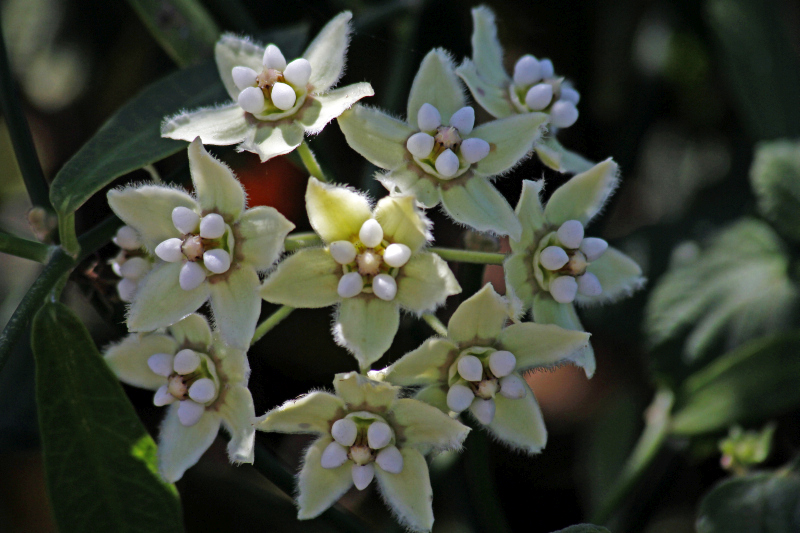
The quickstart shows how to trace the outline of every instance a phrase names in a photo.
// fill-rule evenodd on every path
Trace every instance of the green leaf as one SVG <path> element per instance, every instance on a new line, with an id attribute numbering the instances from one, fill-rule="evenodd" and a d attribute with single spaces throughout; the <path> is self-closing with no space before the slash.
<path id="1" fill-rule="evenodd" d="M 185 108 L 190 108 L 222 102 L 228 98 L 213 62 L 203 65 L 176 72 L 152 84 L 126 104 L 101 127 L 98 131 L 60 170 L 51 184 L 50 198 L 57 211 L 67 214 L 75 211 L 94 194 L 120 176 L 171 155 L 186 147 L 184 142 L 161 138 L 160 125 L 165 116 L 172 115 Z"/>
<path id="2" fill-rule="evenodd" d="M 607 528 L 590 524 L 579 524 L 577 525 L 570 526 L 564 529 L 553 532 L 554 533 L 611 533 Z"/>
<path id="3" fill-rule="evenodd" d="M 758 198 L 758 208 L 762 215 L 773 223 L 778 230 L 794 240 L 800 240 L 800 143 L 788 141 L 777 141 L 758 145 L 755 160 L 751 168 L 750 177 L 753 188 Z"/>
<path id="4" fill-rule="evenodd" d="M 36 361 L 37 402 L 48 489 L 58 529 L 64 533 L 92 530 L 131 532 L 179 532 L 183 530 L 179 502 L 174 486 L 164 483 L 157 474 L 155 444 L 137 417 L 122 388 L 103 361 L 87 331 L 78 317 L 62 304 L 52 302 L 45 305 L 35 316 L 32 332 L 32 346 Z"/>

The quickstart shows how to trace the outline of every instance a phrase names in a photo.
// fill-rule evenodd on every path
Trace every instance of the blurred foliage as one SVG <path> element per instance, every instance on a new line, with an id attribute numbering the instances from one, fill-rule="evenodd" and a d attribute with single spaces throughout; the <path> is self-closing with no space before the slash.
<path id="1" fill-rule="evenodd" d="M 757 146 L 755 159 L 751 171 L 751 181 L 758 200 L 758 208 L 762 215 L 776 226 L 779 232 L 794 241 L 800 241 L 800 142 L 796 141 L 763 142 Z"/>
<path id="2" fill-rule="evenodd" d="M 730 428 L 728 436 L 719 442 L 719 449 L 722 454 L 721 465 L 726 469 L 740 474 L 746 469 L 754 465 L 764 462 L 770 454 L 772 441 L 776 427 L 775 423 L 770 423 L 760 431 L 746 431 L 737 425 Z"/>

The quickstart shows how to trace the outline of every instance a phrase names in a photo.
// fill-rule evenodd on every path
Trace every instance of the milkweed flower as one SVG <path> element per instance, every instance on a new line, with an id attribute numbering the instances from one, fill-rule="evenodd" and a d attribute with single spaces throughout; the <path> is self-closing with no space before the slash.
<path id="1" fill-rule="evenodd" d="M 141 241 L 135 230 L 129 226 L 123 225 L 118 230 L 115 236 L 112 240 L 120 249 L 119 253 L 109 261 L 113 272 L 121 278 L 116 287 L 120 300 L 127 303 L 132 302 L 140 281 L 149 271 L 153 263 L 153 258 L 147 254 Z"/>

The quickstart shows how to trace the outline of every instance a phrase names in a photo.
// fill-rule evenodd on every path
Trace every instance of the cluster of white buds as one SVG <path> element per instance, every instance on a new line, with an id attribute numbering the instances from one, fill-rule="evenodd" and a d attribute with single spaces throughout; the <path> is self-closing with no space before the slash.
<path id="1" fill-rule="evenodd" d="M 542 111 L 549 110 L 551 124 L 558 128 L 566 128 L 572 125 L 577 121 L 578 115 L 577 105 L 580 99 L 580 94 L 560 78 L 555 78 L 553 63 L 548 59 L 537 60 L 533 55 L 525 55 L 518 60 L 514 67 L 512 91 L 512 100 L 522 100 L 529 111 Z"/>
<path id="2" fill-rule="evenodd" d="M 351 473 L 354 484 L 358 490 L 362 490 L 368 486 L 374 477 L 375 472 L 373 463 L 377 463 L 382 470 L 394 474 L 399 474 L 403 469 L 403 456 L 394 444 L 394 431 L 383 419 L 369 412 L 355 412 L 335 421 L 331 428 L 331 435 L 334 440 L 326 447 L 321 456 L 321 467 L 328 469 L 338 468 L 349 460 L 353 462 Z"/>
<path id="3" fill-rule="evenodd" d="M 431 160 L 436 171 L 445 178 L 452 178 L 457 176 L 462 168 L 461 158 L 467 163 L 463 170 L 472 164 L 479 162 L 489 154 L 490 146 L 488 142 L 479 138 L 463 138 L 473 131 L 475 120 L 475 114 L 473 108 L 468 106 L 463 107 L 453 114 L 447 126 L 442 125 L 441 114 L 433 105 L 426 103 L 419 108 L 417 119 L 418 126 L 421 131 L 410 136 L 407 141 L 406 146 L 409 152 L 415 157 L 421 160 Z"/>
<path id="4" fill-rule="evenodd" d="M 311 65 L 308 60 L 301 58 L 296 59 L 288 64 L 280 50 L 277 46 L 271 44 L 266 47 L 263 58 L 263 70 L 259 73 L 251 68 L 243 66 L 237 66 L 232 69 L 233 82 L 240 91 L 237 101 L 239 105 L 243 110 L 259 117 L 274 111 L 283 112 L 292 109 L 298 102 L 298 97 L 306 95 L 306 86 L 309 81 L 311 73 Z"/>
<path id="5" fill-rule="evenodd" d="M 383 228 L 377 220 L 369 219 L 362 224 L 356 242 L 348 240 L 334 241 L 329 246 L 329 252 L 334 260 L 342 266 L 344 274 L 340 279 L 338 286 L 338 294 L 343 298 L 355 297 L 363 292 L 370 293 L 385 301 L 393 300 L 397 292 L 397 284 L 395 279 L 400 270 L 410 259 L 412 252 L 407 245 L 399 243 L 390 243 L 384 240 Z"/>
<path id="6" fill-rule="evenodd" d="M 556 276 L 550 281 L 549 290 L 553 299 L 560 303 L 571 303 L 578 293 L 587 296 L 599 296 L 602 292 L 602 286 L 597 276 L 586 270 L 590 263 L 598 259 L 608 249 L 608 243 L 603 239 L 591 237 L 584 238 L 584 228 L 581 222 L 577 220 L 568 220 L 561 225 L 555 234 L 560 245 L 548 246 L 542 250 L 539 256 L 539 263 L 547 270 L 553 272 Z"/>
<path id="7" fill-rule="evenodd" d="M 488 426 L 494 418 L 496 409 L 494 397 L 497 393 L 509 399 L 519 399 L 525 396 L 525 386 L 520 376 L 514 371 L 516 367 L 516 358 L 511 352 L 504 350 L 494 350 L 490 348 L 473 347 L 464 351 L 450 368 L 450 385 L 446 399 L 448 407 L 457 414 L 468 409 L 478 421 Z"/>
<path id="8" fill-rule="evenodd" d="M 121 250 L 110 262 L 113 272 L 122 279 L 117 284 L 117 289 L 120 299 L 124 302 L 131 302 L 136 292 L 140 280 L 145 276 L 152 266 L 152 262 L 143 251 L 143 243 L 134 229 L 126 225 L 119 228 L 113 241 Z"/>
<path id="9" fill-rule="evenodd" d="M 180 401 L 177 413 L 180 423 L 185 426 L 192 426 L 199 421 L 207 406 L 217 398 L 219 388 L 215 365 L 208 355 L 189 349 L 181 349 L 174 356 L 166 353 L 157 353 L 148 358 L 147 362 L 150 369 L 156 374 L 167 378 L 167 383 L 159 388 L 155 393 L 153 402 L 157 406 L 168 405 Z"/>
<path id="10" fill-rule="evenodd" d="M 228 227 L 221 215 L 214 213 L 208 214 L 201 218 L 196 212 L 180 205 L 172 211 L 172 220 L 176 229 L 183 234 L 183 238 L 170 238 L 160 243 L 154 251 L 160 259 L 169 262 L 185 261 L 180 273 L 179 280 L 181 288 L 188 291 L 197 287 L 204 282 L 208 275 L 227 273 L 231 265 L 231 255 L 229 251 L 233 247 L 228 243 L 233 240 Z"/>

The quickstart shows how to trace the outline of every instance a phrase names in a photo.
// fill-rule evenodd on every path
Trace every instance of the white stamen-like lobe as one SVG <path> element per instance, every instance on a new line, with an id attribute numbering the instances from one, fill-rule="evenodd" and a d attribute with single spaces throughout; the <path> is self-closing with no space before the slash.
<path id="1" fill-rule="evenodd" d="M 550 121 L 555 127 L 562 128 L 566 128 L 571 126 L 578 120 L 579 113 L 576 107 L 572 102 L 563 99 L 554 103 L 550 111 Z"/>
<path id="2" fill-rule="evenodd" d="M 406 146 L 410 153 L 416 157 L 420 158 L 420 159 L 428 157 L 433 149 L 435 141 L 434 137 L 422 131 L 414 134 L 407 140 Z"/>
<path id="3" fill-rule="evenodd" d="M 530 85 L 542 79 L 542 71 L 540 63 L 533 55 L 525 55 L 518 60 L 514 67 L 513 79 L 515 85 L 522 87 Z"/>
<path id="4" fill-rule="evenodd" d="M 583 252 L 586 257 L 587 261 L 591 262 L 596 260 L 608 249 L 608 243 L 604 239 L 592 237 L 588 237 L 583 239 L 579 247 L 581 252 Z"/>
<path id="5" fill-rule="evenodd" d="M 150 267 L 150 262 L 141 257 L 131 257 L 119 266 L 119 272 L 121 277 L 137 280 L 144 276 L 148 271 Z"/>
<path id="6" fill-rule="evenodd" d="M 547 246 L 540 254 L 539 258 L 542 265 L 545 269 L 553 271 L 558 270 L 568 263 L 569 259 L 568 255 L 564 249 L 559 246 Z"/>
<path id="7" fill-rule="evenodd" d="M 383 230 L 379 222 L 374 219 L 369 219 L 362 224 L 359 233 L 359 239 L 367 248 L 373 248 L 379 245 L 383 239 Z"/>
<path id="8" fill-rule="evenodd" d="M 580 221 L 576 220 L 568 220 L 561 225 L 557 231 L 557 237 L 565 247 L 572 249 L 577 249 L 581 245 L 584 235 L 584 228 Z"/>
<path id="9" fill-rule="evenodd" d="M 119 228 L 113 240 L 116 245 L 123 249 L 132 251 L 141 248 L 143 244 L 140 239 L 137 232 L 131 226 L 124 225 Z"/>
<path id="10" fill-rule="evenodd" d="M 510 374 L 500 379 L 499 383 L 500 387 L 500 394 L 509 399 L 521 399 L 526 395 L 525 385 L 521 377 L 516 374 Z"/>
<path id="11" fill-rule="evenodd" d="M 333 259 L 339 264 L 345 265 L 353 262 L 356 257 L 357 251 L 354 245 L 349 241 L 333 241 L 329 246 L 329 251 Z"/>
<path id="12" fill-rule="evenodd" d="M 363 490 L 370 484 L 374 477 L 374 468 L 372 464 L 360 465 L 354 464 L 352 468 L 352 477 L 355 487 L 359 490 Z"/>
<path id="13" fill-rule="evenodd" d="M 147 361 L 148 366 L 155 374 L 166 377 L 171 376 L 173 369 L 173 355 L 165 353 L 157 353 L 150 356 Z"/>
<path id="14" fill-rule="evenodd" d="M 191 400 L 182 400 L 179 405 L 177 413 L 180 423 L 185 426 L 191 426 L 197 423 L 205 412 L 205 407 Z"/>
<path id="15" fill-rule="evenodd" d="M 175 402 L 176 398 L 170 393 L 167 385 L 162 385 L 155 393 L 153 399 L 153 404 L 158 407 L 171 404 Z"/>
<path id="16" fill-rule="evenodd" d="M 553 97 L 553 89 L 551 85 L 547 83 L 540 83 L 530 88 L 526 94 L 525 99 L 526 106 L 534 111 L 544 110 L 550 103 Z"/>
<path id="17" fill-rule="evenodd" d="M 291 109 L 296 104 L 296 95 L 293 88 L 287 84 L 278 82 L 273 85 L 271 92 L 271 100 L 275 106 L 284 111 Z"/>
<path id="18" fill-rule="evenodd" d="M 222 249 L 215 249 L 204 252 L 203 261 L 206 268 L 213 273 L 217 274 L 221 274 L 229 270 L 231 263 L 231 258 L 229 253 Z"/>
<path id="19" fill-rule="evenodd" d="M 590 272 L 587 272 L 577 278 L 577 288 L 579 293 L 586 296 L 599 296 L 602 292 L 602 286 L 597 276 Z"/>
<path id="20" fill-rule="evenodd" d="M 263 91 L 258 87 L 248 87 L 241 91 L 237 98 L 238 105 L 245 111 L 254 114 L 263 113 L 266 101 Z"/>
<path id="21" fill-rule="evenodd" d="M 180 206 L 173 209 L 172 214 L 172 220 L 175 227 L 183 234 L 196 233 L 200 219 L 199 215 L 193 210 L 183 206 Z"/>
<path id="22" fill-rule="evenodd" d="M 459 413 L 467 409 L 473 401 L 475 397 L 471 389 L 465 385 L 458 383 L 456 383 L 449 388 L 446 399 L 448 407 L 453 411 Z"/>
<path id="23" fill-rule="evenodd" d="M 501 378 L 511 374 L 516 366 L 516 357 L 509 351 L 503 350 L 499 350 L 489 355 L 489 367 L 493 375 L 499 378 Z"/>
<path id="24" fill-rule="evenodd" d="M 258 73 L 254 70 L 248 67 L 241 66 L 237 66 L 232 69 L 232 76 L 235 86 L 241 91 L 248 87 L 252 87 L 256 86 Z"/>
<path id="25" fill-rule="evenodd" d="M 467 355 L 460 358 L 457 364 L 457 369 L 460 376 L 467 381 L 476 382 L 480 381 L 483 376 L 483 366 L 480 359 L 472 355 Z"/>
<path id="26" fill-rule="evenodd" d="M 580 93 L 576 90 L 570 86 L 566 85 L 561 85 L 561 93 L 560 100 L 564 100 L 573 104 L 577 106 L 580 100 Z"/>
<path id="27" fill-rule="evenodd" d="M 358 272 L 350 272 L 343 275 L 338 284 L 337 291 L 340 297 L 345 298 L 350 298 L 359 295 L 363 289 L 363 280 L 361 276 Z"/>
<path id="28" fill-rule="evenodd" d="M 574 300 L 577 293 L 578 287 L 577 283 L 574 277 L 568 276 L 560 276 L 550 282 L 550 291 L 551 295 L 556 302 L 565 304 L 570 303 Z"/>
<path id="29" fill-rule="evenodd" d="M 391 276 L 387 274 L 378 274 L 373 279 L 372 285 L 373 293 L 379 298 L 385 301 L 391 301 L 395 298 L 397 291 L 397 284 L 395 279 Z"/>
<path id="30" fill-rule="evenodd" d="M 402 472 L 404 462 L 403 457 L 397 447 L 393 446 L 387 446 L 378 453 L 374 461 L 385 471 L 394 474 L 398 474 Z"/>
<path id="31" fill-rule="evenodd" d="M 206 378 L 201 378 L 194 382 L 190 387 L 188 391 L 189 397 L 197 403 L 204 404 L 213 400 L 216 395 L 216 386 L 213 380 Z"/>
<path id="32" fill-rule="evenodd" d="M 541 75 L 543 79 L 548 79 L 554 77 L 554 68 L 553 64 L 551 60 L 547 58 L 540 60 Z"/>
<path id="33" fill-rule="evenodd" d="M 308 60 L 302 58 L 298 58 L 289 63 L 283 72 L 285 80 L 294 86 L 299 88 L 307 85 L 312 71 L 311 65 Z"/>
<path id="34" fill-rule="evenodd" d="M 404 266 L 410 258 L 412 253 L 410 248 L 406 245 L 401 243 L 392 243 L 385 249 L 383 257 L 385 263 L 391 267 L 396 268 Z"/>
<path id="35" fill-rule="evenodd" d="M 343 418 L 334 422 L 331 429 L 331 434 L 335 441 L 344 446 L 352 446 L 357 436 L 358 429 L 355 422 L 347 418 Z"/>
<path id="36" fill-rule="evenodd" d="M 470 138 L 463 141 L 460 149 L 461 154 L 468 163 L 473 164 L 478 162 L 486 157 L 489 153 L 491 148 L 488 142 L 479 138 Z"/>
<path id="37" fill-rule="evenodd" d="M 367 439 L 369 447 L 375 450 L 381 449 L 387 446 L 390 442 L 393 436 L 393 432 L 389 425 L 384 422 L 379 421 L 375 421 L 368 427 L 367 434 Z"/>
<path id="38" fill-rule="evenodd" d="M 183 349 L 176 353 L 173 362 L 173 368 L 175 372 L 181 375 L 185 375 L 190 374 L 199 368 L 201 361 L 200 357 L 197 353 L 190 349 Z"/>
<path id="39" fill-rule="evenodd" d="M 206 271 L 198 263 L 189 261 L 184 264 L 181 268 L 179 276 L 179 283 L 182 289 L 188 291 L 192 290 L 200 286 L 206 280 Z"/>
<path id="40" fill-rule="evenodd" d="M 122 278 L 117 284 L 117 291 L 120 299 L 124 302 L 128 303 L 132 302 L 135 296 L 138 286 L 138 282 L 132 279 L 128 278 Z"/>
<path id="41" fill-rule="evenodd" d="M 329 443 L 322 454 L 320 462 L 322 467 L 328 469 L 337 468 L 342 465 L 348 460 L 347 449 L 336 441 Z"/>
<path id="42" fill-rule="evenodd" d="M 424 132 L 427 132 L 435 130 L 441 125 L 441 116 L 438 110 L 433 105 L 426 103 L 420 107 L 417 116 L 417 123 L 420 130 Z"/>
<path id="43" fill-rule="evenodd" d="M 443 176 L 447 178 L 454 176 L 458 170 L 459 166 L 459 161 L 457 156 L 452 150 L 448 148 L 437 157 L 435 164 L 436 171 Z"/>
<path id="44" fill-rule="evenodd" d="M 162 242 L 156 246 L 155 251 L 156 256 L 167 262 L 176 262 L 182 260 L 184 257 L 181 250 L 182 246 L 182 240 L 178 238 L 171 238 Z"/>
<path id="45" fill-rule="evenodd" d="M 207 239 L 216 239 L 222 237 L 226 230 L 226 225 L 222 216 L 216 213 L 210 213 L 202 218 L 200 221 L 200 237 Z"/>
<path id="46" fill-rule="evenodd" d="M 462 137 L 471 133 L 474 127 L 475 119 L 475 113 L 473 108 L 469 106 L 465 106 L 455 112 L 450 119 L 450 125 L 456 128 Z"/>
<path id="47" fill-rule="evenodd" d="M 489 399 L 485 400 L 477 398 L 472 403 L 470 407 L 470 411 L 479 422 L 485 425 L 490 424 L 493 420 L 496 410 L 496 406 L 493 399 Z"/>
<path id="48" fill-rule="evenodd" d="M 282 72 L 287 66 L 285 57 L 277 46 L 273 44 L 269 44 L 266 48 L 263 57 L 262 62 L 265 68 L 270 69 L 274 69 Z"/>

